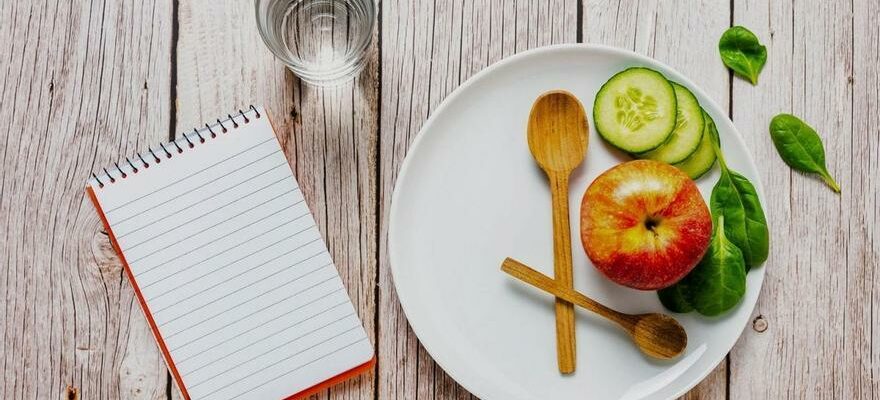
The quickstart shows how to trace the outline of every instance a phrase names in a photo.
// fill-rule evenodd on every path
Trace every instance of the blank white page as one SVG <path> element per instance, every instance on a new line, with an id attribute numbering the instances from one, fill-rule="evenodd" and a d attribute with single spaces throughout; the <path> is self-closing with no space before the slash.
<path id="1" fill-rule="evenodd" d="M 253 109 L 207 128 L 191 132 L 185 137 L 123 161 L 90 180 L 89 187 L 119 251 L 172 373 L 190 399 L 283 399 L 373 360 L 373 349 L 263 109 Z"/>

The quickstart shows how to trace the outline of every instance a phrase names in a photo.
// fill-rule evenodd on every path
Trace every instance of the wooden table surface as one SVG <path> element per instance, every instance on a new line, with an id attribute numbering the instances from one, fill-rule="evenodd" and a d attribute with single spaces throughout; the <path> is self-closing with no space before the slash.
<path id="1" fill-rule="evenodd" d="M 874 399 L 880 397 L 880 137 L 880 8 L 878 0 L 729 0 L 718 1 L 506 0 L 383 0 L 366 71 L 351 85 L 320 90 L 301 83 L 268 52 L 255 31 L 252 1 L 54 1 L 24 2 L 0 1 L 0 261 L 0 314 L 1 399 L 59 399 L 78 389 L 82 399 L 179 399 L 115 254 L 84 191 L 84 179 L 104 165 L 248 104 L 263 104 L 271 113 L 283 146 L 379 355 L 377 370 L 317 396 L 334 399 L 461 399 L 473 397 L 437 367 L 408 327 L 391 283 L 386 238 L 390 194 L 407 148 L 430 113 L 459 84 L 488 65 L 520 51 L 556 43 L 602 43 L 630 49 L 666 62 L 694 80 L 730 113 L 759 166 L 766 193 L 772 244 L 766 278 L 753 319 L 724 363 L 687 397 L 704 399 Z M 829 166 L 844 191 L 835 195 L 817 179 L 789 170 L 778 157 L 767 132 L 771 116 L 790 111 L 812 124 L 824 138 Z M 735 23 L 750 27 L 768 47 L 769 57 L 757 87 L 731 75 L 719 61 L 716 45 L 721 32 Z"/>

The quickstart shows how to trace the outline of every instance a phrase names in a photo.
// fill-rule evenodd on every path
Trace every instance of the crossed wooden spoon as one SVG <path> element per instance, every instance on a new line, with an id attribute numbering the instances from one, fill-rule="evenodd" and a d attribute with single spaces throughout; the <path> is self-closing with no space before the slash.
<path id="1" fill-rule="evenodd" d="M 618 324 L 630 335 L 638 348 L 645 354 L 651 357 L 662 359 L 670 359 L 678 356 L 684 351 L 687 345 L 687 335 L 683 327 L 673 318 L 664 314 L 657 313 L 637 314 L 626 314 L 609 308 L 574 290 L 561 285 L 555 280 L 511 258 L 507 258 L 502 263 L 501 270 L 518 279 L 562 299 L 582 307 Z"/>

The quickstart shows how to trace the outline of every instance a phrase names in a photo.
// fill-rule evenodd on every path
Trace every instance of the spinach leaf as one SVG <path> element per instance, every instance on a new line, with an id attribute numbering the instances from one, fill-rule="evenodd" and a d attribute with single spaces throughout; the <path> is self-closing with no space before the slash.
<path id="1" fill-rule="evenodd" d="M 692 305 L 699 313 L 708 316 L 715 316 L 729 310 L 738 304 L 744 295 L 746 287 L 746 272 L 743 254 L 737 246 L 727 239 L 725 232 L 725 217 L 719 215 L 712 240 L 705 256 L 689 275 L 685 277 L 682 282 L 687 288 L 685 292 L 688 304 Z"/>
<path id="2" fill-rule="evenodd" d="M 704 315 L 714 316 L 728 311 L 740 302 L 746 291 L 746 277 L 749 267 L 758 265 L 767 259 L 769 251 L 769 232 L 765 216 L 755 188 L 748 179 L 728 167 L 721 150 L 720 136 L 714 123 L 709 117 L 704 131 L 709 137 L 721 170 L 721 175 L 712 192 L 710 200 L 710 208 L 713 216 L 714 234 L 706 253 L 696 267 L 680 281 L 671 287 L 658 291 L 658 296 L 663 306 L 673 312 L 685 313 L 694 310 Z"/>
<path id="3" fill-rule="evenodd" d="M 827 170 L 825 162 L 825 152 L 820 138 L 814 129 L 795 116 L 788 114 L 779 114 L 772 119 L 769 129 L 774 144 L 783 161 L 792 168 L 799 171 L 818 174 L 829 187 L 836 192 L 840 194 L 840 188 Z"/>
<path id="4" fill-rule="evenodd" d="M 767 54 L 766 47 L 761 44 L 756 36 L 749 30 L 741 26 L 733 26 L 724 32 L 719 41 L 719 52 L 722 60 L 725 65 L 741 76 L 747 78 L 753 85 L 757 84 L 758 75 L 766 62 Z"/>
<path id="5" fill-rule="evenodd" d="M 767 259 L 769 252 L 769 230 L 763 210 L 755 188 L 749 180 L 735 171 L 729 169 L 720 148 L 720 140 L 717 130 L 712 124 L 708 133 L 712 135 L 712 141 L 721 169 L 721 176 L 711 192 L 710 207 L 713 217 L 716 221 L 722 216 L 726 222 L 725 227 L 725 234 L 728 239 L 741 250 L 747 267 L 756 266 Z"/>
<path id="6" fill-rule="evenodd" d="M 741 249 L 746 262 L 749 267 L 758 265 L 767 259 L 769 252 L 769 232 L 765 216 L 755 189 L 749 180 L 736 172 L 728 169 L 722 169 L 721 176 L 713 189 L 710 200 L 710 206 L 714 219 L 725 218 L 731 222 L 726 225 L 725 232 L 731 242 Z"/>
<path id="7" fill-rule="evenodd" d="M 686 293 L 687 288 L 681 281 L 667 288 L 662 289 L 657 292 L 659 298 L 664 307 L 673 312 L 680 313 L 687 313 L 694 310 L 693 306 L 688 302 Z"/>

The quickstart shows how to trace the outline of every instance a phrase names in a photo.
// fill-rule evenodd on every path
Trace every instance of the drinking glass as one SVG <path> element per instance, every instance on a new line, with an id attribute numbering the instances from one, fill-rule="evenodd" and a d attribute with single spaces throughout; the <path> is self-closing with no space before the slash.
<path id="1" fill-rule="evenodd" d="M 363 68 L 366 61 L 366 52 L 370 43 L 376 18 L 376 12 L 373 0 L 255 0 L 257 26 L 263 40 L 272 52 L 277 57 L 305 82 L 319 86 L 333 86 L 353 79 Z"/>

